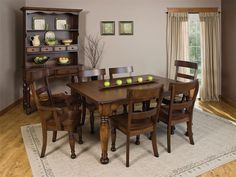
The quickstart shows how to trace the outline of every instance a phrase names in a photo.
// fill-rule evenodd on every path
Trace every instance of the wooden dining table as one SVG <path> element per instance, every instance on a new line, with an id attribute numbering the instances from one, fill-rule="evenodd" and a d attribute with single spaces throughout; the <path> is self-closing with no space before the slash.
<path id="1" fill-rule="evenodd" d="M 162 84 L 164 85 L 164 94 L 168 96 L 169 90 L 169 84 L 177 81 L 166 78 L 157 76 L 153 76 L 153 82 L 146 82 L 149 75 L 143 75 L 141 76 L 133 76 L 128 78 L 132 78 L 134 84 L 125 84 L 121 86 L 116 86 L 116 81 L 118 78 L 110 80 L 111 86 L 115 86 L 114 88 L 110 88 L 104 87 L 104 81 L 100 80 L 83 83 L 84 82 L 78 83 L 73 83 L 67 84 L 71 89 L 72 93 L 76 93 L 84 97 L 88 100 L 96 105 L 100 114 L 100 134 L 101 152 L 102 150 L 100 161 L 103 165 L 109 163 L 108 153 L 109 131 L 109 116 L 117 110 L 119 106 L 128 103 L 127 96 L 127 88 L 148 88 L 155 87 Z M 137 84 L 138 77 L 142 77 L 144 81 L 143 83 Z M 125 83 L 126 83 L 126 78 L 119 78 Z"/>

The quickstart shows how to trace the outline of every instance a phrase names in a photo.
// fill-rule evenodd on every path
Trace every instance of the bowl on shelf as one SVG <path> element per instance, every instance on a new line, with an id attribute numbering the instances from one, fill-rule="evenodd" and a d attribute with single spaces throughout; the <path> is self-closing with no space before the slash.
<path id="1" fill-rule="evenodd" d="M 60 65 L 66 65 L 70 64 L 70 59 L 67 57 L 60 57 L 57 59 L 57 63 Z"/>
<path id="2" fill-rule="evenodd" d="M 55 40 L 49 40 L 45 41 L 47 45 L 52 46 L 53 46 L 57 44 L 57 41 Z"/>
<path id="3" fill-rule="evenodd" d="M 33 58 L 33 59 L 36 65 L 37 64 L 43 64 L 48 61 L 49 57 L 47 56 L 37 56 Z"/>
<path id="4" fill-rule="evenodd" d="M 73 40 L 71 39 L 66 39 L 62 40 L 62 43 L 65 45 L 70 45 L 71 44 Z"/>

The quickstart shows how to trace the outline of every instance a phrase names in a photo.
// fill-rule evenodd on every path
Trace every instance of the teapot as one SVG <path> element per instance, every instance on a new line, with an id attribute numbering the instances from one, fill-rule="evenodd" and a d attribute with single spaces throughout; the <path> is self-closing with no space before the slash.
<path id="1" fill-rule="evenodd" d="M 30 38 L 32 42 L 32 45 L 36 47 L 36 46 L 40 46 L 40 41 L 39 36 L 41 35 L 36 35 L 34 36 L 33 36 Z"/>

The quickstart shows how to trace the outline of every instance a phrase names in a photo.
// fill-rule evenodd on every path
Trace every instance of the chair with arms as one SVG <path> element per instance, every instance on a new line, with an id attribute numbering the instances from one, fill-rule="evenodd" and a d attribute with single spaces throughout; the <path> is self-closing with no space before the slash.
<path id="1" fill-rule="evenodd" d="M 82 123 L 84 126 L 86 114 L 86 107 L 89 110 L 90 114 L 90 120 L 91 132 L 93 135 L 94 131 L 94 112 L 97 108 L 96 105 L 91 102 L 92 101 L 86 100 L 83 96 L 82 99 Z M 79 71 L 79 75 L 78 77 L 82 79 L 83 79 L 87 80 L 83 82 L 87 82 L 91 81 L 92 76 L 93 77 L 97 77 L 97 79 L 102 80 L 104 80 L 104 76 L 106 75 L 106 70 L 104 69 L 93 69 L 89 70 L 83 70 Z"/>
<path id="2" fill-rule="evenodd" d="M 119 115 L 115 115 L 111 116 L 111 129 L 112 145 L 111 150 L 114 151 L 116 150 L 115 146 L 116 136 L 116 129 L 120 130 L 121 132 L 125 134 L 127 139 L 126 144 L 126 167 L 129 167 L 129 153 L 130 137 L 133 136 L 138 136 L 143 133 L 151 133 L 151 137 L 154 154 L 154 156 L 158 157 L 158 153 L 156 141 L 156 129 L 157 117 L 159 112 L 162 99 L 163 88 L 163 84 L 162 86 L 146 89 L 128 89 L 127 91 L 128 107 L 128 113 L 121 114 Z M 155 100 L 157 104 L 154 108 L 150 108 L 149 110 L 135 111 L 134 108 L 134 104 L 138 103 L 142 103 L 144 101 L 152 101 L 150 100 Z"/>
<path id="3" fill-rule="evenodd" d="M 75 143 L 74 134 L 78 128 L 79 133 L 80 141 L 81 143 L 82 139 L 82 130 L 80 124 L 81 120 L 81 112 L 78 108 L 77 104 L 76 99 L 69 97 L 65 101 L 67 105 L 66 107 L 57 107 L 53 100 L 49 86 L 48 81 L 48 77 L 49 71 L 46 69 L 41 69 L 30 73 L 32 82 L 30 86 L 35 103 L 40 115 L 42 130 L 43 138 L 43 142 L 42 149 L 40 158 L 45 156 L 47 141 L 47 131 L 53 131 L 53 135 L 52 140 L 54 142 L 56 141 L 57 131 L 68 131 L 69 135 L 69 142 L 71 150 L 71 158 L 73 159 L 76 157 L 75 152 Z M 47 96 L 48 100 L 42 100 L 41 95 Z M 38 81 L 42 81 L 39 86 Z"/>
<path id="4" fill-rule="evenodd" d="M 171 127 L 177 125 L 175 124 L 186 122 L 187 124 L 187 130 L 190 142 L 193 146 L 194 143 L 193 138 L 192 127 L 193 111 L 196 98 L 198 92 L 199 86 L 198 80 L 197 80 L 187 83 L 170 83 L 169 88 L 171 92 L 170 100 L 170 104 L 161 106 L 160 114 L 158 120 L 163 122 L 167 124 L 167 149 L 170 154 L 171 150 Z M 175 102 L 176 95 L 183 94 L 185 97 L 182 102 Z"/>

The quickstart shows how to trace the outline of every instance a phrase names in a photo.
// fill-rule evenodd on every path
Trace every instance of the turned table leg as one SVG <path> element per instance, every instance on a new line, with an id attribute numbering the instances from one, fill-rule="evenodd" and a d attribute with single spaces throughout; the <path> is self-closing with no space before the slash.
<path id="1" fill-rule="evenodd" d="M 100 130 L 100 137 L 102 152 L 101 156 L 100 161 L 102 164 L 105 164 L 109 163 L 108 152 L 107 154 L 108 149 L 109 133 L 109 122 L 108 117 L 101 117 Z"/>

